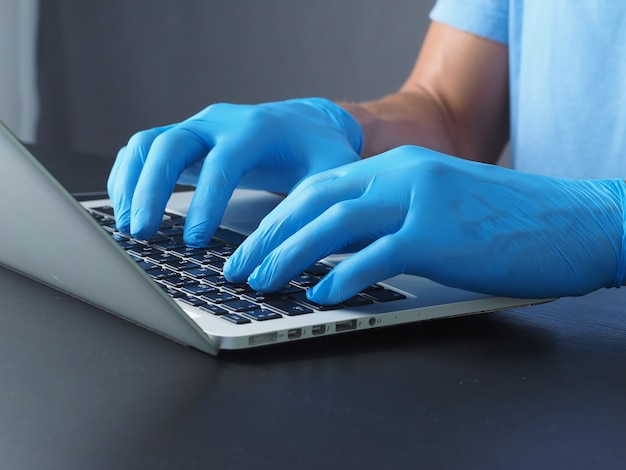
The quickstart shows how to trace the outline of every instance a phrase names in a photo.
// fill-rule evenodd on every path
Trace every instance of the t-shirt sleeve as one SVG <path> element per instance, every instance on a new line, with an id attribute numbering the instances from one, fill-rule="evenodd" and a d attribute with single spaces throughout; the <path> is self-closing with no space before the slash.
<path id="1" fill-rule="evenodd" d="M 508 43 L 508 0 L 438 0 L 430 14 L 430 19 L 476 35 L 495 41 L 506 44 Z"/>

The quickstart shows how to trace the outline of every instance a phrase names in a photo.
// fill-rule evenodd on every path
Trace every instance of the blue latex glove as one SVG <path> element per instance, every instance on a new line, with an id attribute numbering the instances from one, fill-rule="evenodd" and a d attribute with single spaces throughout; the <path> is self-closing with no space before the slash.
<path id="1" fill-rule="evenodd" d="M 536 298 L 584 294 L 604 286 L 620 286 L 624 279 L 625 260 L 624 239 L 624 206 L 626 186 L 622 180 L 598 180 L 572 181 L 524 173 L 447 156 L 423 148 L 407 146 L 395 149 L 375 157 L 318 174 L 304 181 L 271 213 L 263 220 L 259 228 L 236 251 L 225 266 L 226 277 L 239 283 L 247 279 L 252 287 L 261 291 L 278 289 L 313 262 L 350 244 L 367 244 L 364 248 L 341 262 L 319 283 L 308 291 L 308 298 L 322 304 L 334 304 L 351 297 L 370 284 L 401 273 L 423 276 L 443 284 L 488 294 Z"/>
<path id="2" fill-rule="evenodd" d="M 222 219 L 223 212 L 235 188 L 240 182 L 246 187 L 288 193 L 301 179 L 318 172 L 358 160 L 361 148 L 362 134 L 358 124 L 344 109 L 328 100 L 319 97 L 253 105 L 215 104 L 179 124 L 139 132 L 131 138 L 127 146 L 120 150 L 108 180 L 108 192 L 114 206 L 118 229 L 141 239 L 152 237 L 158 228 L 167 202 L 177 182 L 197 185 L 188 214 L 184 241 L 191 246 L 205 246 Z"/>

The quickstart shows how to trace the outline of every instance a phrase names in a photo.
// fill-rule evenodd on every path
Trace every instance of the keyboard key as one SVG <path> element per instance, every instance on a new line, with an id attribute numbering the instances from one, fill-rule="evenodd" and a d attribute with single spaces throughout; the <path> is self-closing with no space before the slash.
<path id="1" fill-rule="evenodd" d="M 363 293 L 363 295 L 375 301 L 380 302 L 385 302 L 397 300 L 401 300 L 407 298 L 404 295 L 391 290 L 382 288 L 383 289 L 370 290 Z"/>
<path id="2" fill-rule="evenodd" d="M 233 254 L 235 250 L 235 247 L 230 245 L 223 244 L 212 247 L 209 247 L 209 251 L 212 253 L 224 258 L 227 258 Z"/>
<path id="3" fill-rule="evenodd" d="M 220 317 L 233 323 L 238 324 L 242 324 L 251 323 L 251 320 L 239 314 L 235 313 L 226 313 Z"/>
<path id="4" fill-rule="evenodd" d="M 213 276 L 217 276 L 218 274 L 217 272 L 208 268 L 202 267 L 196 265 L 196 267 L 190 269 L 186 269 L 184 273 L 189 276 L 199 279 L 204 279 Z"/>
<path id="5" fill-rule="evenodd" d="M 288 299 L 277 299 L 275 300 L 271 300 L 264 302 L 268 305 L 286 315 L 290 316 L 294 316 L 311 313 L 314 311 L 309 308 L 292 301 Z"/>
<path id="6" fill-rule="evenodd" d="M 152 243 L 155 246 L 164 250 L 169 250 L 180 249 L 184 247 L 185 246 L 183 242 L 182 241 L 171 238 L 167 238 L 167 239 L 160 241 Z"/>
<path id="7" fill-rule="evenodd" d="M 165 264 L 170 260 L 174 262 L 181 259 L 168 252 L 163 251 L 156 249 L 151 253 L 145 253 L 146 260 L 152 261 L 159 264 Z"/>
<path id="8" fill-rule="evenodd" d="M 100 223 L 101 227 L 111 234 L 119 233 L 117 230 L 117 226 L 115 222 L 111 221 L 108 224 L 106 220 L 101 220 Z"/>
<path id="9" fill-rule="evenodd" d="M 91 212 L 89 212 L 89 213 L 93 219 L 101 225 L 103 225 L 109 223 L 110 223 L 111 219 L 95 213 Z"/>
<path id="10" fill-rule="evenodd" d="M 223 315 L 229 313 L 228 311 L 222 308 L 217 305 L 209 303 L 207 303 L 201 306 L 200 305 L 200 309 L 213 315 Z"/>
<path id="11" fill-rule="evenodd" d="M 343 302 L 343 305 L 350 307 L 358 307 L 372 304 L 373 300 L 365 297 L 361 295 L 357 295 Z"/>
<path id="12" fill-rule="evenodd" d="M 155 246 L 155 247 L 159 245 L 159 243 L 165 243 L 171 239 L 168 237 L 163 236 L 159 235 L 155 235 L 153 238 L 146 240 L 146 243 L 150 245 L 151 246 Z"/>
<path id="13" fill-rule="evenodd" d="M 342 307 L 342 304 L 330 305 L 324 305 L 313 302 L 306 297 L 306 293 L 307 292 L 303 291 L 298 293 L 292 294 L 289 295 L 289 298 L 317 310 L 324 311 L 337 309 Z"/>
<path id="14" fill-rule="evenodd" d="M 305 273 L 315 276 L 317 276 L 321 277 L 329 273 L 332 269 L 333 268 L 325 264 L 318 262 L 304 270 Z"/>
<path id="15" fill-rule="evenodd" d="M 224 276 L 220 274 L 216 274 L 215 276 L 207 277 L 204 281 L 216 287 L 220 287 L 228 283 L 228 282 Z"/>
<path id="16" fill-rule="evenodd" d="M 182 287 L 182 290 L 187 293 L 193 295 L 200 295 L 207 294 L 212 292 L 216 292 L 215 288 L 205 284 L 191 284 Z"/>
<path id="17" fill-rule="evenodd" d="M 108 206 L 101 206 L 97 207 L 94 207 L 89 209 L 90 212 L 94 212 L 97 213 L 102 214 L 109 217 L 114 217 L 114 212 L 112 207 Z"/>
<path id="18" fill-rule="evenodd" d="M 299 293 L 304 291 L 303 288 L 298 287 L 294 285 L 288 285 L 284 287 L 277 291 L 277 294 L 279 294 L 284 297 L 286 297 L 292 294 Z"/>
<path id="19" fill-rule="evenodd" d="M 176 238 L 182 240 L 183 235 L 183 231 L 184 231 L 182 226 L 177 226 L 173 227 L 161 227 L 157 233 L 163 236 Z"/>
<path id="20" fill-rule="evenodd" d="M 247 300 L 241 299 L 236 299 L 234 300 L 224 301 L 223 306 L 232 311 L 238 312 L 242 312 L 259 308 L 260 306 Z"/>
<path id="21" fill-rule="evenodd" d="M 184 217 L 176 215 L 167 215 L 164 219 L 161 224 L 161 228 L 165 229 L 168 228 L 177 226 L 182 227 L 184 227 L 185 219 Z"/>
<path id="22" fill-rule="evenodd" d="M 279 314 L 270 310 L 262 308 L 246 311 L 243 315 L 257 321 L 264 321 L 274 319 L 282 318 L 283 317 Z"/>
<path id="23" fill-rule="evenodd" d="M 185 257 L 189 257 L 195 255 L 200 255 L 206 253 L 206 250 L 202 248 L 195 248 L 183 246 L 178 248 L 174 248 L 169 251 L 176 256 Z"/>
<path id="24" fill-rule="evenodd" d="M 249 293 L 255 291 L 247 284 L 232 283 L 228 282 L 223 285 L 223 289 L 234 294 L 239 295 Z"/>
<path id="25" fill-rule="evenodd" d="M 204 306 L 207 303 L 200 299 L 192 296 L 184 295 L 179 298 L 179 300 L 189 305 L 196 307 Z"/>
<path id="26" fill-rule="evenodd" d="M 235 295 L 225 292 L 217 290 L 213 290 L 215 291 L 208 292 L 201 297 L 208 302 L 221 304 L 225 302 L 233 301 L 239 299 Z"/>
<path id="27" fill-rule="evenodd" d="M 175 274 L 174 276 L 163 278 L 161 281 L 172 287 L 177 287 L 179 288 L 185 286 L 189 286 L 197 283 L 198 282 L 190 278 Z"/>
<path id="28" fill-rule="evenodd" d="M 184 294 L 180 291 L 176 289 L 170 287 L 164 284 L 159 284 L 159 285 L 164 291 L 167 295 L 173 298 L 178 298 L 183 296 Z"/>
<path id="29" fill-rule="evenodd" d="M 124 235 L 123 235 L 118 232 L 119 233 L 112 233 L 111 235 L 116 242 L 122 249 L 127 250 L 140 243 L 133 239 L 130 239 Z"/>
<path id="30" fill-rule="evenodd" d="M 373 284 L 365 288 L 361 291 L 362 293 L 377 290 L 383 290 L 384 288 L 384 287 L 378 284 Z"/>
<path id="31" fill-rule="evenodd" d="M 252 288 L 241 294 L 242 297 L 257 303 L 266 303 L 271 300 L 275 300 L 286 299 L 289 294 L 301 292 L 303 291 L 303 289 L 292 285 L 288 285 L 276 292 L 267 293 L 254 291 Z M 248 283 L 245 285 L 249 287 Z"/>
<path id="32" fill-rule="evenodd" d="M 221 272 L 225 263 L 225 259 L 221 257 L 211 253 L 205 252 L 207 253 L 203 253 L 190 256 L 189 259 L 194 261 L 201 265 L 206 266 Z"/>
<path id="33" fill-rule="evenodd" d="M 161 269 L 158 265 L 152 262 L 142 260 L 142 259 L 135 260 L 139 266 L 146 271 L 154 269 Z"/>
<path id="34" fill-rule="evenodd" d="M 173 271 L 167 269 L 163 269 L 158 266 L 153 269 L 146 270 L 146 272 L 152 279 L 157 280 L 164 280 L 176 277 L 177 273 Z"/>
<path id="35" fill-rule="evenodd" d="M 179 271 L 185 271 L 188 269 L 192 269 L 197 267 L 197 264 L 187 260 L 173 256 L 163 261 L 163 265 L 171 269 Z"/>
<path id="36" fill-rule="evenodd" d="M 129 247 L 127 251 L 132 254 L 143 257 L 156 256 L 160 255 L 163 251 L 151 246 L 142 243 L 138 243 L 130 247 Z"/>
<path id="37" fill-rule="evenodd" d="M 271 300 L 278 300 L 283 299 L 286 297 L 280 293 L 264 293 L 252 290 L 243 294 L 242 293 L 242 298 L 246 299 L 259 304 L 262 303 L 266 303 Z"/>
<path id="38" fill-rule="evenodd" d="M 318 283 L 319 279 L 315 277 L 308 274 L 302 274 L 291 280 L 291 283 L 296 286 L 304 288 L 306 287 L 310 287 Z"/>

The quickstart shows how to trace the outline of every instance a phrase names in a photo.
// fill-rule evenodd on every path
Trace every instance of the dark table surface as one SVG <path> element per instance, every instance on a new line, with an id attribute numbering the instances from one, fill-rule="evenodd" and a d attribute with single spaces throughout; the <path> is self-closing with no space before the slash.
<path id="1" fill-rule="evenodd" d="M 450 319 L 238 353 L 226 353 L 215 358 L 177 344 L 0 267 L 0 459 L 2 469 L 135 468 L 626 468 L 626 289 L 602 290 L 584 297 L 562 299 L 541 306 L 456 319 Z M 35 153 L 71 190 L 101 191 L 111 160 L 35 149 Z M 100 170 L 100 176 L 85 177 L 88 167 Z"/>

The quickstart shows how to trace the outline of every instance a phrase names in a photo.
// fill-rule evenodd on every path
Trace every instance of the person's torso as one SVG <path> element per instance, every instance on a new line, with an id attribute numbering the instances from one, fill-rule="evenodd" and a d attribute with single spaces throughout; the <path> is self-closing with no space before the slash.
<path id="1" fill-rule="evenodd" d="M 519 170 L 572 178 L 626 177 L 626 2 L 619 0 L 588 0 L 584 1 L 554 0 L 546 2 L 535 0 L 509 0 L 509 47 L 511 78 L 511 145 L 513 166 Z"/>

